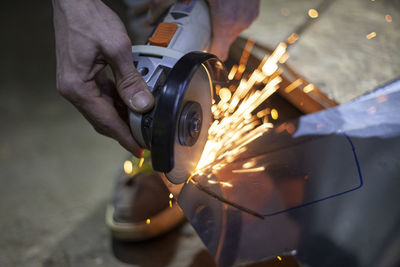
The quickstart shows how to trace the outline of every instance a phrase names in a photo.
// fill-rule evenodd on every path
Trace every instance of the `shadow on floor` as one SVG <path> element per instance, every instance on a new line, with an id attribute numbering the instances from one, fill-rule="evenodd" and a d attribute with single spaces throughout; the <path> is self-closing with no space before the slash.
<path id="1" fill-rule="evenodd" d="M 167 266 L 176 266 L 177 255 L 180 253 L 178 245 L 186 239 L 193 238 L 194 233 L 188 234 L 184 232 L 183 225 L 166 234 L 157 238 L 143 242 L 124 242 L 112 240 L 104 220 L 106 204 L 104 202 L 99 204 L 97 208 L 80 222 L 76 226 L 72 226 L 72 230 L 60 241 L 54 246 L 47 257 L 39 264 L 46 267 L 82 266 L 111 266 L 116 267 L 129 265 L 150 267 Z M 216 266 L 212 257 L 207 250 L 196 247 L 188 248 L 188 256 L 194 258 L 188 261 L 191 263 L 187 265 L 191 267 L 210 266 L 211 267 Z M 180 263 L 179 266 L 185 266 Z"/>

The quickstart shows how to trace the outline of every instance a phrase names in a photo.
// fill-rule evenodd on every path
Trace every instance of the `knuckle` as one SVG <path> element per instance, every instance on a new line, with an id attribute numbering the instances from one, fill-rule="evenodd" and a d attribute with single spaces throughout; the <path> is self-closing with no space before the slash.
<path id="1" fill-rule="evenodd" d="M 115 39 L 109 50 L 109 53 L 111 57 L 115 57 L 120 55 L 127 51 L 130 51 L 131 49 L 131 42 L 129 38 L 126 34 L 122 34 L 116 38 Z"/>
<path id="2" fill-rule="evenodd" d="M 68 98 L 69 98 L 75 95 L 76 93 L 77 88 L 79 88 L 79 82 L 74 79 L 65 75 L 63 75 L 57 79 L 57 89 L 58 91 L 63 97 Z"/>
<path id="3" fill-rule="evenodd" d="M 68 100 L 72 103 L 77 104 L 81 104 L 85 102 L 87 98 L 87 94 L 85 93 L 84 86 L 85 86 L 83 82 L 76 77 L 71 75 L 64 75 L 60 77 L 56 80 L 57 86 L 57 90 L 61 96 L 62 96 Z"/>
<path id="4" fill-rule="evenodd" d="M 117 85 L 119 89 L 122 93 L 126 92 L 129 93 L 137 92 L 144 89 L 144 83 L 141 76 L 136 72 L 130 72 L 124 76 L 119 80 Z"/>
<path id="5" fill-rule="evenodd" d="M 105 124 L 101 124 L 95 123 L 97 124 L 93 124 L 93 128 L 94 128 L 96 132 L 102 135 L 113 138 L 112 131 L 111 127 L 109 125 Z"/>

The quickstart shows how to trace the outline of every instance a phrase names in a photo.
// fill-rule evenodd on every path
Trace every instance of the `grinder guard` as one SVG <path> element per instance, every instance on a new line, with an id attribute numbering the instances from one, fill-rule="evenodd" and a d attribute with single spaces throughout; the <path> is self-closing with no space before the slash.
<path id="1" fill-rule="evenodd" d="M 205 144 L 207 140 L 208 131 L 211 121 L 211 104 L 214 84 L 225 84 L 227 81 L 227 75 L 226 70 L 223 64 L 215 55 L 199 52 L 190 52 L 179 59 L 169 73 L 165 82 L 160 91 L 156 96 L 156 103 L 152 115 L 150 128 L 146 121 L 150 120 L 144 116 L 142 122 L 142 133 L 148 132 L 144 136 L 151 152 L 151 157 L 154 170 L 166 173 L 167 178 L 173 183 L 177 184 L 182 183 L 187 179 L 195 168 L 200 158 Z M 199 135 L 192 145 L 186 145 L 179 141 L 179 131 L 182 111 L 188 103 L 191 104 L 196 103 L 200 104 L 202 115 L 202 121 Z"/>

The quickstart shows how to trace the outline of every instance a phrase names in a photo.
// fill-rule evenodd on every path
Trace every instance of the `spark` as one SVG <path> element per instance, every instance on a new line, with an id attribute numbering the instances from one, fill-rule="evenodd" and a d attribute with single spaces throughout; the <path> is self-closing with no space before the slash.
<path id="1" fill-rule="evenodd" d="M 241 78 L 244 71 L 245 71 L 248 59 L 253 48 L 255 43 L 255 41 L 251 39 L 248 39 L 246 43 L 245 47 L 243 51 L 240 59 L 239 64 L 238 70 L 235 76 L 236 79 L 240 79 Z"/>
<path id="2" fill-rule="evenodd" d="M 293 90 L 297 88 L 301 85 L 303 84 L 303 80 L 299 78 L 300 79 L 298 79 L 285 88 L 284 91 L 285 93 L 289 93 L 293 91 Z"/>
<path id="3" fill-rule="evenodd" d="M 139 162 L 138 164 L 138 168 L 141 168 L 144 162 L 144 158 L 142 157 Z"/>
<path id="4" fill-rule="evenodd" d="M 150 224 L 151 220 L 149 218 L 146 220 L 146 224 Z"/>
<path id="5" fill-rule="evenodd" d="M 271 115 L 272 119 L 277 120 L 279 116 L 278 113 L 279 112 L 275 109 L 272 109 L 271 111 Z"/>
<path id="6" fill-rule="evenodd" d="M 261 172 L 265 170 L 265 167 L 263 166 L 259 167 L 253 168 L 243 169 L 232 170 L 232 173 L 248 173 Z"/>
<path id="7" fill-rule="evenodd" d="M 255 161 L 249 161 L 245 163 L 242 165 L 242 168 L 248 169 L 254 167 L 256 163 Z"/>
<path id="8" fill-rule="evenodd" d="M 309 9 L 308 12 L 309 17 L 314 19 L 317 18 L 318 18 L 319 14 L 317 10 L 315 9 Z"/>
<path id="9" fill-rule="evenodd" d="M 279 60 L 279 63 L 283 64 L 289 59 L 289 55 L 286 51 L 286 54 L 285 52 Z"/>
<path id="10" fill-rule="evenodd" d="M 304 93 L 309 93 L 315 89 L 315 88 L 314 84 L 309 84 L 303 88 Z"/>
<path id="11" fill-rule="evenodd" d="M 286 131 L 290 134 L 292 135 L 292 133 L 293 135 L 296 129 L 295 126 L 291 123 L 287 123 L 286 126 Z"/>
<path id="12" fill-rule="evenodd" d="M 230 188 L 234 186 L 231 184 L 232 183 L 220 181 L 219 183 L 224 187 L 230 187 Z"/>
<path id="13" fill-rule="evenodd" d="M 262 68 L 262 71 L 268 76 L 272 75 L 278 68 L 277 63 L 279 59 L 286 51 L 287 45 L 284 43 L 280 43 L 273 53 L 270 56 L 267 60 Z"/>
<path id="14" fill-rule="evenodd" d="M 131 174 L 133 170 L 133 165 L 132 161 L 128 160 L 126 160 L 123 165 L 124 172 L 127 174 Z"/>
<path id="15" fill-rule="evenodd" d="M 258 112 L 257 115 L 258 118 L 261 118 L 269 114 L 270 114 L 270 108 L 267 108 L 263 110 Z"/>
<path id="16" fill-rule="evenodd" d="M 288 44 L 292 44 L 296 42 L 299 38 L 299 37 L 297 33 L 292 33 L 287 39 Z"/>
<path id="17" fill-rule="evenodd" d="M 233 80 L 233 79 L 235 76 L 238 69 L 238 66 L 237 65 L 233 65 L 230 72 L 229 73 L 228 78 L 229 80 Z"/>
<path id="18" fill-rule="evenodd" d="M 390 14 L 386 14 L 385 17 L 385 19 L 388 23 L 392 22 L 392 16 Z"/>
<path id="19" fill-rule="evenodd" d="M 248 59 L 251 51 L 254 45 L 254 41 L 248 40 L 242 54 L 239 64 L 233 66 L 230 71 L 228 76 L 229 80 L 237 80 L 228 87 L 218 88 L 216 92 L 220 98 L 212 104 L 212 112 L 214 120 L 208 131 L 208 138 L 199 161 L 196 168 L 187 180 L 187 183 L 191 182 L 197 184 L 195 177 L 205 175 L 209 184 L 218 184 L 223 187 L 234 187 L 231 183 L 217 180 L 212 178 L 228 164 L 234 161 L 247 150 L 248 146 L 275 126 L 267 120 L 269 114 L 273 120 L 278 120 L 278 112 L 276 109 L 264 108 L 260 111 L 260 105 L 262 104 L 279 89 L 282 79 L 281 75 L 283 70 L 278 66 L 282 62 L 286 61 L 289 56 L 286 43 L 281 42 L 271 54 L 264 57 L 259 66 L 249 73 L 245 73 Z M 248 162 L 243 165 L 243 169 L 233 171 L 236 172 L 250 173 L 265 170 L 265 167 L 254 167 L 257 162 Z M 298 86 L 304 83 L 299 78 L 292 86 Z"/>
<path id="20" fill-rule="evenodd" d="M 275 132 L 279 134 L 280 133 L 281 133 L 286 130 L 286 124 L 284 123 L 279 126 L 280 127 L 275 128 Z"/>
<path id="21" fill-rule="evenodd" d="M 169 196 L 170 199 L 173 199 L 174 197 L 172 193 L 170 193 Z"/>
<path id="22" fill-rule="evenodd" d="M 221 102 L 224 103 L 228 102 L 230 100 L 231 96 L 231 91 L 227 88 L 223 88 L 219 90 L 219 95 L 221 99 Z"/>
<path id="23" fill-rule="evenodd" d="M 171 209 L 173 205 L 172 200 L 169 200 L 169 206 Z"/>
<path id="24" fill-rule="evenodd" d="M 366 35 L 367 40 L 368 39 L 371 39 L 375 37 L 376 37 L 376 32 L 372 32 Z"/>
<path id="25" fill-rule="evenodd" d="M 246 68 L 246 66 L 242 64 L 241 63 L 238 67 L 234 77 L 237 80 L 239 80 L 241 77 Z"/>
<path id="26" fill-rule="evenodd" d="M 277 255 L 277 259 L 280 261 L 282 261 L 282 257 L 278 256 Z"/>
<path id="27" fill-rule="evenodd" d="M 233 185 L 231 183 L 222 181 L 208 180 L 207 182 L 210 184 L 214 185 L 219 184 L 223 186 L 224 187 L 233 187 Z"/>

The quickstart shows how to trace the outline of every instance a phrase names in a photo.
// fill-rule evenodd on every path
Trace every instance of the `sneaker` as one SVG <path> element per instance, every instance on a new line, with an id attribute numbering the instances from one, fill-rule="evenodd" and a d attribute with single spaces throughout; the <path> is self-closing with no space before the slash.
<path id="1" fill-rule="evenodd" d="M 131 161 L 126 161 L 124 165 L 124 172 L 120 176 L 117 181 L 111 203 L 108 205 L 106 213 L 106 222 L 111 231 L 114 238 L 127 241 L 140 241 L 153 238 L 169 231 L 184 222 L 185 218 L 182 211 L 176 202 L 173 196 L 165 185 L 160 174 L 152 170 L 149 154 L 146 154 L 143 160 L 135 159 Z"/>

